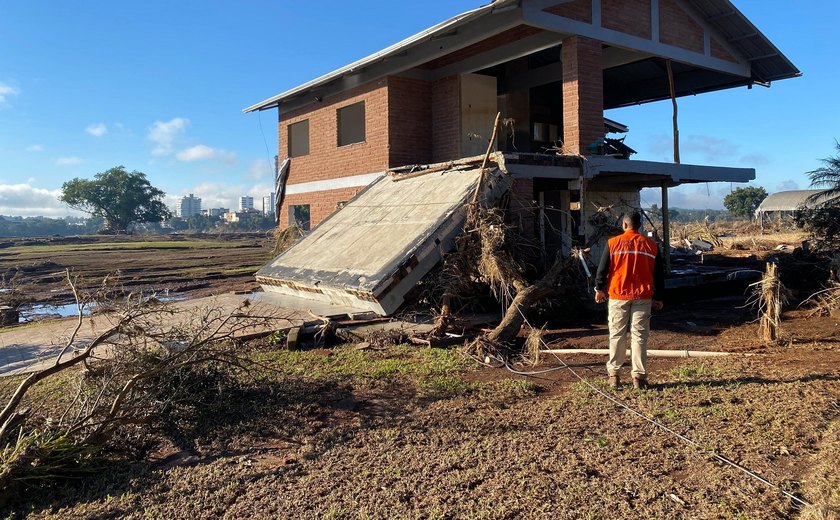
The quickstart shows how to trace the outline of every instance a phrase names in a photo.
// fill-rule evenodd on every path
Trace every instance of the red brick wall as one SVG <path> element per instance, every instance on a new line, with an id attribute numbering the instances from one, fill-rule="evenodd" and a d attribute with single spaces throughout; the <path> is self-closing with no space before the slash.
<path id="1" fill-rule="evenodd" d="M 287 227 L 289 223 L 289 206 L 300 204 L 310 204 L 310 224 L 312 228 L 336 210 L 338 202 L 345 202 L 351 199 L 357 193 L 363 189 L 363 187 L 357 187 L 355 188 L 346 188 L 301 194 L 290 195 L 286 197 L 280 211 L 280 227 L 283 228 Z"/>
<path id="2" fill-rule="evenodd" d="M 534 187 L 532 179 L 515 179 L 512 185 L 509 206 L 508 218 L 511 225 L 515 226 L 520 232 L 523 238 L 528 239 L 536 237 L 536 206 L 534 198 Z"/>
<path id="3" fill-rule="evenodd" d="M 651 0 L 602 0 L 602 27 L 618 31 L 645 39 L 651 39 Z"/>
<path id="4" fill-rule="evenodd" d="M 563 40 L 562 49 L 563 71 L 563 132 L 564 148 L 571 153 L 587 154 L 588 145 L 604 134 L 603 111 L 603 84 L 602 47 L 599 41 L 579 36 L 573 36 Z"/>
<path id="5" fill-rule="evenodd" d="M 704 50 L 704 29 L 699 25 L 673 0 L 660 0 L 659 10 L 660 14 L 660 39 L 662 43 L 679 47 L 702 54 Z"/>
<path id="6" fill-rule="evenodd" d="M 384 171 L 388 166 L 388 115 L 387 111 L 388 95 L 387 81 L 383 79 L 325 99 L 320 103 L 315 103 L 288 113 L 281 112 L 279 126 L 279 154 L 282 159 L 288 155 L 288 125 L 309 118 L 310 140 L 310 154 L 293 158 L 290 166 L 288 183 L 293 184 Z M 347 106 L 365 100 L 365 141 L 337 148 L 337 109 Z"/>
<path id="7" fill-rule="evenodd" d="M 508 44 L 542 32 L 540 29 L 525 25 L 520 25 L 496 35 L 432 61 L 421 66 L 420 68 L 431 70 L 447 66 L 496 48 L 502 45 Z"/>
<path id="8" fill-rule="evenodd" d="M 722 45 L 713 37 L 711 40 L 711 47 L 710 45 L 711 56 L 716 58 L 721 59 L 732 62 L 737 63 L 737 60 L 730 54 L 726 48 Z"/>
<path id="9" fill-rule="evenodd" d="M 571 19 L 592 24 L 592 4 L 591 0 L 574 0 L 574 1 L 558 5 L 545 9 L 546 12 Z"/>
<path id="10" fill-rule="evenodd" d="M 432 162 L 441 162 L 456 159 L 460 156 L 460 76 L 451 76 L 437 81 L 432 85 L 432 137 L 433 147 Z"/>
<path id="11" fill-rule="evenodd" d="M 432 136 L 432 83 L 422 80 L 394 77 L 390 77 L 388 81 L 389 121 L 389 168 L 411 164 L 427 164 L 432 162 L 433 153 Z"/>

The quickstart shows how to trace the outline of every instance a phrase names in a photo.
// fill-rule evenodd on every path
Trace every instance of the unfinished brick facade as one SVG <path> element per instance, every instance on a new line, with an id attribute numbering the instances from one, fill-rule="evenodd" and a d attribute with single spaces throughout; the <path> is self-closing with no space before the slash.
<path id="1" fill-rule="evenodd" d="M 589 37 L 578 35 L 565 37 L 558 52 L 555 42 L 544 40 L 540 35 L 551 30 L 515 22 L 520 24 L 496 34 L 490 33 L 482 40 L 444 55 L 436 53 L 424 63 L 412 64 L 413 71 L 405 71 L 360 85 L 339 94 L 313 100 L 302 108 L 287 110 L 280 103 L 279 132 L 279 157 L 287 157 L 289 150 L 289 125 L 309 120 L 309 154 L 292 158 L 287 185 L 297 186 L 296 193 L 286 197 L 279 216 L 282 226 L 288 223 L 288 206 L 296 204 L 309 204 L 311 225 L 315 225 L 335 209 L 337 203 L 348 199 L 362 187 L 346 187 L 353 182 L 367 182 L 367 176 L 344 183 L 328 182 L 342 178 L 367 175 L 402 165 L 442 162 L 459 158 L 462 153 L 463 128 L 462 91 L 469 82 L 460 74 L 444 75 L 468 62 L 463 68 L 472 74 L 497 75 L 500 96 L 520 100 L 522 108 L 518 117 L 517 135 L 541 143 L 549 139 L 537 139 L 531 125 L 539 123 L 553 132 L 562 125 L 561 136 L 565 152 L 589 155 L 589 145 L 604 136 L 604 45 L 610 45 Z M 545 8 L 544 12 L 586 24 L 599 23 L 602 28 L 647 40 L 654 39 L 654 16 L 659 15 L 659 42 L 704 55 L 707 38 L 704 28 L 675 0 L 573 0 Z M 483 57 L 505 46 L 518 46 L 530 39 L 537 41 L 536 59 L 533 65 L 517 53 L 506 65 L 516 64 L 524 77 L 531 73 L 547 75 L 547 68 L 556 65 L 545 52 L 554 51 L 561 54 L 562 82 L 556 75 L 542 84 L 524 82 L 515 88 L 509 86 L 515 73 L 501 72 L 497 61 L 483 70 L 474 65 Z M 365 102 L 365 136 L 363 142 L 338 147 L 337 110 L 361 101 Z M 711 36 L 708 56 L 738 63 L 737 59 Z M 544 101 L 556 95 L 562 97 L 562 122 L 558 104 Z M 533 95 L 534 87 L 547 87 L 553 90 Z M 543 112 L 540 119 L 532 119 L 535 105 Z M 524 194 L 529 189 L 524 181 L 516 189 Z"/>
<path id="2" fill-rule="evenodd" d="M 281 112 L 279 126 L 279 148 L 281 157 L 288 155 L 288 125 L 309 119 L 310 143 L 308 155 L 293 158 L 289 172 L 288 184 L 295 184 L 363 174 L 386 169 L 388 165 L 388 90 L 387 81 L 383 79 L 372 84 L 361 86 L 336 96 L 325 99 L 289 113 Z M 337 109 L 359 102 L 365 101 L 365 142 L 338 147 L 337 122 Z"/>
<path id="3" fill-rule="evenodd" d="M 573 1 L 561 4 L 545 9 L 546 12 L 571 19 L 587 23 L 592 23 L 592 0 L 575 0 Z"/>
<path id="4" fill-rule="evenodd" d="M 364 188 L 341 188 L 343 189 L 328 190 L 311 193 L 287 195 L 280 213 L 280 227 L 285 229 L 289 224 L 289 207 L 293 205 L 305 204 L 310 206 L 310 225 L 313 227 L 324 219 L 337 209 L 339 203 L 348 201 Z"/>
<path id="5" fill-rule="evenodd" d="M 603 108 L 603 88 L 602 47 L 600 42 L 580 36 L 573 36 L 563 40 L 562 50 L 563 72 L 563 137 L 564 147 L 569 153 L 586 154 L 588 145 L 604 135 Z"/>
<path id="6" fill-rule="evenodd" d="M 651 0 L 602 0 L 602 27 L 650 40 L 652 36 L 651 17 Z"/>
<path id="7" fill-rule="evenodd" d="M 433 149 L 433 162 L 441 162 L 457 158 L 460 154 L 460 76 L 451 76 L 437 81 L 434 86 L 432 96 L 432 127 Z"/>
<path id="8" fill-rule="evenodd" d="M 660 22 L 660 42 L 700 53 L 704 53 L 704 30 L 696 21 L 677 4 L 676 0 L 660 0 L 659 8 Z"/>

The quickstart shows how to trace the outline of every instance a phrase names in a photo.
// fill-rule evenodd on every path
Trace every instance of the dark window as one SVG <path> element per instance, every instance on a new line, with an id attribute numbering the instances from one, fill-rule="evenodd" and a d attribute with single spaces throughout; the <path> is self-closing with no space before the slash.
<path id="1" fill-rule="evenodd" d="M 337 113 L 338 127 L 338 146 L 342 146 L 354 143 L 365 142 L 365 105 L 363 101 L 338 109 Z"/>
<path id="2" fill-rule="evenodd" d="M 309 119 L 288 125 L 288 134 L 289 146 L 288 153 L 290 157 L 295 157 L 307 155 L 309 154 Z"/>
<path id="3" fill-rule="evenodd" d="M 289 205 L 289 225 L 297 224 L 303 231 L 310 231 L 310 205 L 306 204 L 299 205 Z"/>

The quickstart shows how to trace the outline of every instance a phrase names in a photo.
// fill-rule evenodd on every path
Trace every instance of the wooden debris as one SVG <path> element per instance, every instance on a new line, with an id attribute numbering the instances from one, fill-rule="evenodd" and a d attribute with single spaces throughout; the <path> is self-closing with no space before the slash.
<path id="1" fill-rule="evenodd" d="M 778 274 L 778 266 L 773 263 L 767 263 L 766 272 L 762 280 L 753 285 L 758 294 L 760 321 L 760 329 L 761 335 L 765 343 L 770 343 L 774 342 L 779 338 L 782 308 L 785 302 L 784 289 Z"/>

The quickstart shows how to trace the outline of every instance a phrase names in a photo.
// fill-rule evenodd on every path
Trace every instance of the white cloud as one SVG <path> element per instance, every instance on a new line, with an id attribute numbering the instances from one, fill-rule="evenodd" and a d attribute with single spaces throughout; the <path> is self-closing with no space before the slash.
<path id="1" fill-rule="evenodd" d="M 90 135 L 98 138 L 103 136 L 108 133 L 107 126 L 103 123 L 95 123 L 97 124 L 91 124 L 84 130 Z"/>
<path id="2" fill-rule="evenodd" d="M 273 170 L 269 162 L 264 159 L 257 159 L 252 162 L 246 174 L 246 178 L 256 180 L 261 179 L 267 175 L 273 175 Z"/>
<path id="3" fill-rule="evenodd" d="M 681 136 L 680 145 L 680 152 L 683 162 L 696 162 L 698 156 L 703 163 L 722 164 L 735 160 L 738 150 L 738 145 L 730 140 L 713 136 L 692 134 L 692 135 Z M 661 156 L 663 161 L 669 161 L 673 159 L 673 137 L 663 134 L 658 134 L 651 137 L 648 149 L 654 155 Z M 693 156 L 695 158 L 687 161 L 685 159 Z"/>
<path id="4" fill-rule="evenodd" d="M 9 85 L 3 82 L 0 82 L 0 107 L 6 104 L 9 97 L 14 96 L 20 94 L 20 90 Z"/>
<path id="5" fill-rule="evenodd" d="M 688 184 L 668 189 L 669 207 L 688 209 L 723 209 L 723 199 L 731 190 L 730 183 L 717 183 Z M 646 188 L 641 191 L 642 206 L 647 207 L 651 204 L 661 205 L 661 188 Z M 747 186 L 739 183 L 731 185 L 737 187 Z"/>
<path id="6" fill-rule="evenodd" d="M 26 151 L 29 152 L 40 152 L 44 151 L 44 147 L 42 145 L 38 144 L 34 144 L 27 147 L 26 146 Z"/>
<path id="7" fill-rule="evenodd" d="M 236 161 L 236 157 L 235 153 L 220 149 L 209 147 L 205 145 L 198 145 L 182 150 L 176 154 L 176 158 L 180 161 L 187 162 L 215 159 L 229 164 Z"/>
<path id="8" fill-rule="evenodd" d="M 51 190 L 33 187 L 28 184 L 0 184 L 0 214 L 4 215 L 25 216 L 41 216 L 58 217 L 70 215 L 82 215 L 82 213 L 72 210 L 58 200 L 61 190 Z"/>
<path id="9" fill-rule="evenodd" d="M 69 157 L 61 157 L 55 160 L 55 164 L 59 166 L 69 166 L 81 164 L 83 162 L 81 158 L 73 156 Z"/>
<path id="10" fill-rule="evenodd" d="M 185 118 L 176 117 L 167 122 L 157 121 L 150 127 L 147 138 L 155 144 L 151 154 L 158 156 L 172 154 L 175 139 L 184 133 L 189 124 L 189 120 Z"/>
<path id="11" fill-rule="evenodd" d="M 786 180 L 779 184 L 776 191 L 788 191 L 799 190 L 801 189 L 799 185 L 796 181 L 790 180 Z"/>

